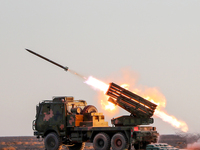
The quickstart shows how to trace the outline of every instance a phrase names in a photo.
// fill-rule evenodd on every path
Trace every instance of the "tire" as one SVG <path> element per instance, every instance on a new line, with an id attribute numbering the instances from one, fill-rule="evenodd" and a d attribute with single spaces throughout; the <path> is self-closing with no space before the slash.
<path id="1" fill-rule="evenodd" d="M 83 114 L 86 113 L 97 113 L 98 111 L 96 107 L 92 105 L 88 105 L 86 106 L 85 106 L 81 113 Z"/>
<path id="2" fill-rule="evenodd" d="M 123 133 L 117 133 L 112 137 L 111 142 L 111 146 L 113 150 L 121 150 L 128 149 L 129 145 L 128 144 L 127 139 Z"/>
<path id="3" fill-rule="evenodd" d="M 98 133 L 94 138 L 93 142 L 93 146 L 95 150 L 110 150 L 110 138 L 107 134 L 102 132 L 103 133 Z"/>
<path id="4" fill-rule="evenodd" d="M 149 144 L 151 144 L 151 142 L 147 141 L 143 141 L 142 144 L 142 149 L 146 149 L 146 146 Z"/>
<path id="5" fill-rule="evenodd" d="M 135 150 L 141 149 L 140 148 L 140 147 L 139 143 L 135 144 L 134 145 Z"/>
<path id="6" fill-rule="evenodd" d="M 60 137 L 56 134 L 56 133 L 52 132 L 50 133 L 46 136 L 44 141 L 45 147 L 46 150 L 57 150 L 61 149 L 62 146 Z"/>
<path id="7" fill-rule="evenodd" d="M 152 142 L 145 141 L 141 141 L 143 142 L 139 142 L 134 144 L 134 148 L 137 150 L 142 149 L 146 149 L 146 146 Z"/>
<path id="8" fill-rule="evenodd" d="M 73 145 L 75 146 L 68 146 L 68 149 L 71 150 L 83 150 L 85 146 L 85 142 L 81 143 L 77 143 Z"/>

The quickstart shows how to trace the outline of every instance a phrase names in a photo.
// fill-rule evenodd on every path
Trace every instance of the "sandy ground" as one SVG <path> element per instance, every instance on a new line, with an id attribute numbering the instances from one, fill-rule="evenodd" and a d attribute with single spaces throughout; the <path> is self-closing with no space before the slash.
<path id="1" fill-rule="evenodd" d="M 0 150 L 44 150 L 44 142 L 42 141 L 37 141 L 39 140 L 35 137 L 31 136 L 21 136 L 17 137 L 0 137 Z M 158 142 L 161 143 L 167 143 L 178 148 L 182 149 L 186 149 L 186 147 L 188 143 L 184 143 L 184 141 L 178 138 L 174 135 L 168 136 L 161 135 L 161 136 Z M 194 143 L 189 145 L 188 149 L 193 150 L 200 150 L 200 144 L 198 143 Z M 85 148 L 84 150 L 93 150 L 93 146 L 92 143 L 86 143 Z M 68 148 L 64 146 L 63 145 L 62 150 L 67 150 Z"/>
<path id="2" fill-rule="evenodd" d="M 42 141 L 37 141 L 39 140 L 35 137 L 31 136 L 24 137 L 24 136 L 22 137 L 0 137 L 0 150 L 44 150 L 44 142 Z M 92 150 L 93 148 L 92 143 L 86 143 L 85 148 L 85 150 Z M 62 149 L 63 150 L 67 150 L 67 147 L 63 146 Z"/>

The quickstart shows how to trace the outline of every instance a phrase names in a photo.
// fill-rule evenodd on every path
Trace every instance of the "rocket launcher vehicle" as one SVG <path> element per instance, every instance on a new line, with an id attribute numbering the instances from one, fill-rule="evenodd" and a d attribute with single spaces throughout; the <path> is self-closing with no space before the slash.
<path id="1" fill-rule="evenodd" d="M 108 100 L 110 102 L 121 107 L 122 108 L 131 113 L 130 116 L 122 116 L 117 118 L 113 118 L 110 122 L 116 126 L 128 125 L 132 126 L 141 125 L 148 125 L 152 123 L 153 123 L 153 118 L 150 117 L 152 117 L 157 106 L 157 105 L 129 91 L 114 83 L 110 83 L 110 85 L 108 91 L 107 90 L 106 95 L 110 96 Z M 65 70 L 65 71 L 69 71 L 74 74 L 84 79 L 86 79 L 85 77 L 71 70 L 68 69 L 70 68 L 61 65 L 31 50 L 27 49 L 25 49 L 29 52 L 53 64 Z"/>
<path id="2" fill-rule="evenodd" d="M 152 123 L 153 123 L 153 118 L 150 117 L 152 117 L 157 106 L 157 105 L 143 98 L 136 94 L 135 94 L 130 91 L 125 89 L 118 85 L 114 83 L 110 83 L 110 85 L 106 95 L 110 96 L 108 100 L 110 102 L 121 107 L 122 108 L 131 113 L 130 116 L 123 116 L 116 118 L 112 119 L 111 121 L 115 126 L 128 125 L 148 125 Z"/>

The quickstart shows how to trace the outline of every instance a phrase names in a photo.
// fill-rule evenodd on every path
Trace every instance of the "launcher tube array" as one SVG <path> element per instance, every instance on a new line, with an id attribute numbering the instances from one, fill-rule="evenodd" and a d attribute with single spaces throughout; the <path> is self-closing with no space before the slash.
<path id="1" fill-rule="evenodd" d="M 157 106 L 157 105 L 132 92 L 123 88 L 120 86 L 114 83 L 110 83 L 109 89 L 108 90 L 106 94 L 110 97 L 108 101 L 112 102 L 112 103 L 121 107 L 132 114 L 131 115 L 135 116 L 133 117 L 142 118 L 148 118 L 152 116 L 153 116 L 155 110 Z"/>

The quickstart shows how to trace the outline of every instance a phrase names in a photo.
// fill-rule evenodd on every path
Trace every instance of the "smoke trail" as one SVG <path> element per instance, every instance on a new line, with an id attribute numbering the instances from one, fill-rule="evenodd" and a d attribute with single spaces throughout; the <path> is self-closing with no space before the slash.
<path id="1" fill-rule="evenodd" d="M 68 69 L 69 72 L 85 80 L 88 79 L 86 77 L 70 69 Z"/>

